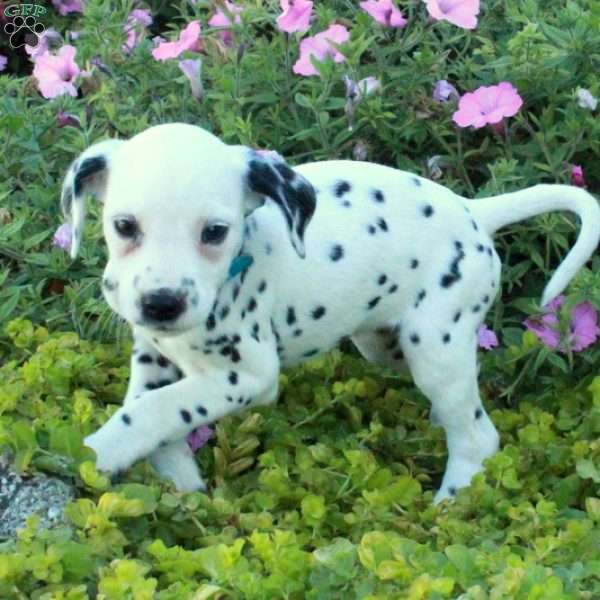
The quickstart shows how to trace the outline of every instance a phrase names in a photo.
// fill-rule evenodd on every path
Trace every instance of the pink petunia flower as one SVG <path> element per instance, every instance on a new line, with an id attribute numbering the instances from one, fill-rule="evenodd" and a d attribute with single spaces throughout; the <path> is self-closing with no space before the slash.
<path id="1" fill-rule="evenodd" d="M 123 51 L 126 53 L 130 53 L 133 49 L 146 35 L 146 28 L 153 23 L 153 18 L 149 9 L 133 9 L 131 13 L 130 13 L 124 26 L 124 31 L 126 34 L 126 40 L 122 47 Z"/>
<path id="2" fill-rule="evenodd" d="M 220 7 L 207 23 L 212 27 L 230 27 L 234 24 L 241 24 L 241 19 L 239 15 L 242 12 L 243 8 L 234 4 L 228 0 L 224 0 L 227 11 L 227 13 Z M 225 29 L 218 32 L 222 42 L 228 45 L 233 41 L 233 36 L 230 30 Z"/>
<path id="3" fill-rule="evenodd" d="M 461 127 L 472 126 L 476 128 L 480 128 L 488 124 L 496 124 L 501 122 L 503 118 L 515 115 L 521 107 L 523 102 L 516 89 L 508 82 L 503 82 L 493 86 L 482 86 L 473 92 L 464 94 L 459 101 L 459 107 L 453 116 L 453 121 Z"/>
<path id="4" fill-rule="evenodd" d="M 313 6 L 313 2 L 308 0 L 280 0 L 281 7 L 284 12 L 277 18 L 277 25 L 279 30 L 288 33 L 300 32 L 304 33 L 309 29 Z"/>
<path id="5" fill-rule="evenodd" d="M 579 165 L 573 165 L 571 171 L 571 184 L 578 187 L 586 187 L 586 183 L 584 177 L 583 168 Z"/>
<path id="6" fill-rule="evenodd" d="M 196 99 L 200 100 L 203 98 L 204 92 L 201 77 L 202 59 L 187 59 L 185 60 L 179 61 L 178 65 L 180 69 L 188 79 L 190 83 L 192 94 Z"/>
<path id="7" fill-rule="evenodd" d="M 300 57 L 293 67 L 293 72 L 297 74 L 307 76 L 318 75 L 318 72 L 313 65 L 310 58 L 313 57 L 319 61 L 324 61 L 327 57 L 331 57 L 337 63 L 345 62 L 346 58 L 330 43 L 341 44 L 345 42 L 349 39 L 350 35 L 347 29 L 341 25 L 334 24 L 324 31 L 319 33 L 312 37 L 308 37 L 302 40 L 300 44 Z"/>
<path id="8" fill-rule="evenodd" d="M 524 324 L 528 330 L 533 332 L 547 347 L 565 352 L 565 345 L 573 351 L 578 352 L 595 343 L 600 334 L 600 329 L 598 325 L 598 315 L 596 309 L 591 303 L 586 301 L 578 304 L 574 307 L 571 313 L 570 332 L 566 340 L 561 344 L 560 332 L 558 328 L 559 321 L 558 312 L 566 297 L 561 295 L 550 302 L 545 308 L 545 313 L 542 317 L 526 319 Z"/>
<path id="9" fill-rule="evenodd" d="M 70 223 L 65 223 L 60 225 L 56 231 L 53 238 L 53 245 L 64 250 L 69 251 L 71 247 L 72 241 L 72 229 Z"/>
<path id="10" fill-rule="evenodd" d="M 385 26 L 395 28 L 403 28 L 408 22 L 402 15 L 401 11 L 397 8 L 392 0 L 367 0 L 360 3 L 360 7 L 370 15 L 377 22 Z"/>
<path id="11" fill-rule="evenodd" d="M 205 425 L 198 427 L 188 434 L 186 440 L 192 452 L 195 452 L 201 448 L 214 436 L 214 431 L 209 427 Z"/>
<path id="12" fill-rule="evenodd" d="M 497 336 L 494 331 L 489 329 L 485 324 L 481 324 L 477 331 L 478 346 L 482 348 L 488 350 L 498 346 L 499 344 Z"/>
<path id="13" fill-rule="evenodd" d="M 178 57 L 182 53 L 187 50 L 198 52 L 201 50 L 200 31 L 201 27 L 200 22 L 196 20 L 189 23 L 181 33 L 178 40 L 174 42 L 161 42 L 152 52 L 154 59 L 162 61 Z"/>
<path id="14" fill-rule="evenodd" d="M 0 72 L 5 70 L 6 69 L 8 60 L 6 56 L 0 54 Z"/>
<path id="15" fill-rule="evenodd" d="M 460 95 L 455 87 L 446 80 L 438 80 L 435 85 L 432 96 L 434 100 L 441 103 L 445 103 L 453 99 L 458 100 Z"/>
<path id="16" fill-rule="evenodd" d="M 459 27 L 467 29 L 474 29 L 477 25 L 477 15 L 479 14 L 480 4 L 479 0 L 423 0 L 427 4 L 427 9 L 431 17 L 435 20 L 445 20 Z"/>
<path id="17" fill-rule="evenodd" d="M 53 5 L 60 15 L 65 16 L 70 13 L 75 12 L 83 12 L 83 4 L 82 0 L 52 0 Z"/>
<path id="18" fill-rule="evenodd" d="M 36 58 L 50 50 L 50 46 L 53 42 L 62 41 L 62 36 L 57 31 L 52 28 L 48 28 L 38 36 L 38 42 L 36 46 L 31 46 L 25 43 L 25 51 L 29 56 L 31 61 L 35 62 Z"/>
<path id="19" fill-rule="evenodd" d="M 38 57 L 34 65 L 33 76 L 37 79 L 39 89 L 43 96 L 50 99 L 64 94 L 68 94 L 74 97 L 77 97 L 77 90 L 74 84 L 77 77 L 80 73 L 80 70 L 74 59 L 77 50 L 72 46 L 64 45 L 55 56 L 48 52 Z"/>

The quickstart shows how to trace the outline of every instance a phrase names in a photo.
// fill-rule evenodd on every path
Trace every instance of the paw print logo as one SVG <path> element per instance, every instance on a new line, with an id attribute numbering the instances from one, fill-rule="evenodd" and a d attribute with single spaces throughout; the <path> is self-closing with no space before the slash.
<path id="1" fill-rule="evenodd" d="M 45 29 L 44 25 L 36 20 L 34 16 L 30 15 L 25 17 L 21 16 L 16 16 L 13 21 L 5 24 L 4 29 L 5 33 L 10 36 L 9 41 L 12 48 L 16 49 L 26 44 L 35 47 L 39 43 L 39 38 Z"/>

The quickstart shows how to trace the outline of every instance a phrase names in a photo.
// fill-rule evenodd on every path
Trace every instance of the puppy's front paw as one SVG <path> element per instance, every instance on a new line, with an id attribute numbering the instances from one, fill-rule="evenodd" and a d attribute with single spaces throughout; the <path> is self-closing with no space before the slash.
<path id="1" fill-rule="evenodd" d="M 152 448 L 148 447 L 146 436 L 137 436 L 123 427 L 126 426 L 119 411 L 102 427 L 93 434 L 85 438 L 84 444 L 94 450 L 97 456 L 96 465 L 97 469 L 112 474 L 125 470 L 137 460 L 146 455 Z"/>

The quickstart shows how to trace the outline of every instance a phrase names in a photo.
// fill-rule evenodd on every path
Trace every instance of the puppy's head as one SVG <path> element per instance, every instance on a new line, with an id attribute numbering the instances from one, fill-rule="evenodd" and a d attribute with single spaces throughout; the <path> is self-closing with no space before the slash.
<path id="1" fill-rule="evenodd" d="M 315 208 L 315 194 L 311 185 L 281 160 L 270 158 L 243 147 L 226 145 L 213 135 L 195 126 L 179 124 L 152 127 L 128 141 L 110 140 L 89 147 L 70 167 L 63 185 L 61 204 L 73 227 L 72 257 L 76 257 L 81 241 L 85 216 L 85 197 L 90 194 L 103 202 L 103 229 L 110 257 L 103 278 L 103 292 L 111 307 L 129 322 L 165 334 L 176 334 L 197 326 L 207 319 L 220 287 L 227 278 L 231 264 L 242 246 L 245 217 L 266 200 L 275 202 L 284 215 L 292 244 L 300 256 L 304 256 L 303 234 Z"/>

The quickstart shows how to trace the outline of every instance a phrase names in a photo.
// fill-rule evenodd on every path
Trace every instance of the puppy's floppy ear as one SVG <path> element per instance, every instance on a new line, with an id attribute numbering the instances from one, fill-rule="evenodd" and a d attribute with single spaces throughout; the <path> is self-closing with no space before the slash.
<path id="1" fill-rule="evenodd" d="M 70 254 L 72 259 L 76 257 L 80 246 L 85 218 L 85 196 L 91 193 L 98 201 L 103 201 L 108 176 L 110 160 L 124 141 L 118 140 L 107 140 L 93 145 L 83 152 L 71 165 L 68 170 L 63 183 L 61 195 L 61 208 L 66 219 L 71 223 L 73 234 Z"/>
<path id="2" fill-rule="evenodd" d="M 285 218 L 289 231 L 291 242 L 297 253 L 301 258 L 305 258 L 304 237 L 305 229 L 313 215 L 316 205 L 316 199 L 315 190 L 308 180 L 294 170 L 276 153 L 260 152 L 246 149 L 247 169 L 245 176 L 245 181 L 250 194 L 247 204 L 247 213 L 262 203 L 264 197 L 269 198 L 280 208 Z"/>

